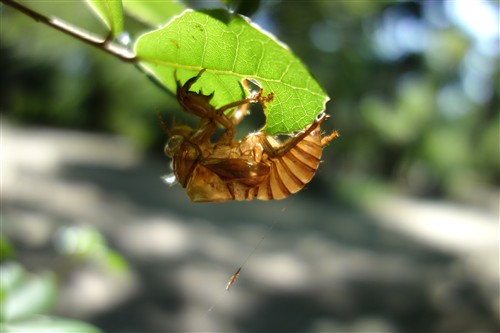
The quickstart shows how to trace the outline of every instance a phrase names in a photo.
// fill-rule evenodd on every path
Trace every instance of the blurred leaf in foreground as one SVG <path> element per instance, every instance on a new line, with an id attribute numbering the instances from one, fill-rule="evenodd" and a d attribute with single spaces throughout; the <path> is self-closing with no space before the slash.
<path id="1" fill-rule="evenodd" d="M 167 23 L 173 16 L 178 14 L 187 8 L 182 3 L 175 1 L 160 1 L 138 0 L 125 0 L 123 2 L 124 8 L 129 15 L 146 24 L 152 27 L 156 27 Z"/>
<path id="2" fill-rule="evenodd" d="M 62 254 L 84 261 L 91 261 L 101 265 L 111 271 L 118 273 L 128 272 L 128 264 L 121 254 L 110 249 L 103 235 L 96 229 L 88 225 L 73 225 L 63 227 L 58 230 L 54 239 L 57 250 Z"/>
<path id="3" fill-rule="evenodd" d="M 0 234 L 0 261 L 4 261 L 4 260 L 12 258 L 15 254 L 15 250 L 11 244 L 3 234 Z"/>
<path id="4" fill-rule="evenodd" d="M 117 36 L 123 29 L 124 24 L 123 7 L 122 2 L 117 0 L 87 0 L 87 2 L 94 11 L 102 20 L 108 27 L 112 31 L 113 36 Z"/>
<path id="5" fill-rule="evenodd" d="M 2 289 L 4 296 L 2 300 L 1 312 L 1 318 L 6 321 L 16 320 L 28 317 L 35 314 L 47 313 L 51 310 L 55 302 L 57 291 L 55 276 L 48 272 L 39 276 L 27 276 L 23 278 L 19 274 L 19 268 L 17 264 L 10 264 L 2 267 L 2 278 L 4 275 L 11 276 L 18 276 L 17 281 L 19 282 L 3 286 L 4 282 L 2 280 Z"/>
<path id="6" fill-rule="evenodd" d="M 58 286 L 55 275 L 50 272 L 46 272 L 38 275 L 27 273 L 25 269 L 17 262 L 9 262 L 4 264 L 0 268 L 0 332 L 4 333 L 13 332 L 67 332 L 90 333 L 100 333 L 101 331 L 95 327 L 86 323 L 62 318 L 53 317 L 45 315 L 52 310 L 56 301 L 58 293 Z"/>
<path id="7" fill-rule="evenodd" d="M 94 333 L 101 333 L 102 331 L 95 327 L 86 323 L 78 321 L 47 316 L 38 316 L 34 318 L 13 323 L 0 324 L 0 331 L 5 333 L 22 332 L 38 333 L 39 332 L 48 332 L 52 333 L 57 332 Z"/>

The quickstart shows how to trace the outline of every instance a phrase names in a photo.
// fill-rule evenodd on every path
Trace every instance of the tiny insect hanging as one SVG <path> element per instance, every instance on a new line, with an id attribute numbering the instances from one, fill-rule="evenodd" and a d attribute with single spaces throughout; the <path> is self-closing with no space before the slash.
<path id="1" fill-rule="evenodd" d="M 263 107 L 273 99 L 273 93 L 263 96 L 262 89 L 247 98 L 226 105 L 216 110 L 210 103 L 214 93 L 207 95 L 190 91 L 190 87 L 198 80 L 205 70 L 201 70 L 198 75 L 190 79 L 183 85 L 177 80 L 177 97 L 180 104 L 185 111 L 200 117 L 199 129 L 195 129 L 185 125 L 173 125 L 170 129 L 161 117 L 160 120 L 168 138 L 164 151 L 172 160 L 173 175 L 164 176 L 164 180 L 171 185 L 175 179 L 185 189 L 192 202 L 218 202 L 234 200 L 238 201 L 258 199 L 263 200 L 281 200 L 301 190 L 313 177 L 319 165 L 323 147 L 339 134 L 335 131 L 326 137 L 321 134 L 320 125 L 328 117 L 323 111 L 311 125 L 283 142 L 261 131 L 249 134 L 241 140 L 235 140 L 236 127 L 246 114 L 246 112 L 226 114 L 226 111 L 239 107 L 245 110 L 249 103 L 260 103 Z M 219 125 L 223 128 L 223 132 L 216 142 L 211 141 Z"/>

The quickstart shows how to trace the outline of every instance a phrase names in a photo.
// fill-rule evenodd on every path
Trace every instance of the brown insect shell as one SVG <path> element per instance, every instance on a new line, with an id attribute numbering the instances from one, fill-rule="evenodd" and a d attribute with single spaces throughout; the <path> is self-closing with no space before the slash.
<path id="1" fill-rule="evenodd" d="M 194 83 L 198 80 L 205 71 L 205 69 L 202 69 L 197 76 L 193 77 L 186 81 L 184 85 L 182 85 L 174 73 L 176 79 L 177 89 L 177 98 L 179 102 L 183 109 L 187 112 L 195 115 L 201 118 L 212 118 L 216 114 L 215 109 L 210 103 L 210 102 L 214 95 L 214 93 L 208 94 L 210 95 L 205 95 L 200 91 L 197 93 L 189 90 Z"/>
<path id="2" fill-rule="evenodd" d="M 319 165 L 323 146 L 339 134 L 335 132 L 326 137 L 321 137 L 320 124 L 327 117 L 324 113 L 309 127 L 286 140 L 281 142 L 273 137 L 260 132 L 247 135 L 243 140 L 226 143 L 213 143 L 209 140 L 197 134 L 211 131 L 211 127 L 195 130 L 187 126 L 177 126 L 167 131 L 170 137 L 165 148 L 165 154 L 173 159 L 173 169 L 179 183 L 185 188 L 188 195 L 193 202 L 216 202 L 232 200 L 279 200 L 299 191 L 312 179 Z"/>
<path id="3" fill-rule="evenodd" d="M 321 143 L 321 134 L 318 123 L 318 126 L 300 141 L 293 145 L 294 136 L 283 142 L 281 142 L 271 136 L 267 136 L 267 141 L 272 147 L 265 148 L 263 153 L 262 162 L 270 166 L 271 170 L 266 180 L 248 194 L 260 200 L 281 200 L 301 190 L 314 176 L 319 165 L 323 147 Z M 274 155 L 269 153 L 269 149 L 273 149 Z"/>
<path id="4" fill-rule="evenodd" d="M 257 186 L 266 177 L 269 172 L 269 168 L 265 165 L 259 163 L 262 158 L 264 149 L 260 142 L 259 136 L 263 135 L 261 132 L 256 134 L 250 134 L 241 141 L 235 141 L 229 144 L 218 145 L 208 142 L 201 142 L 198 148 L 202 155 L 198 160 L 197 164 L 193 166 L 190 175 L 185 175 L 183 171 L 188 169 L 175 161 L 178 158 L 183 159 L 186 155 L 178 154 L 173 157 L 174 161 L 174 171 L 181 185 L 186 188 L 186 193 L 193 202 L 218 202 L 232 200 L 247 200 L 242 194 L 238 194 L 242 189 L 246 189 Z M 237 170 L 241 170 L 241 178 L 237 180 L 235 198 L 228 187 L 228 183 L 224 180 L 222 175 L 215 173 L 203 164 L 210 163 L 209 161 L 217 162 L 221 161 L 230 165 Z M 251 171 L 257 164 L 259 167 L 256 172 Z M 186 177 L 185 183 L 180 180 L 180 177 Z"/>
<path id="5" fill-rule="evenodd" d="M 215 108 L 209 103 L 213 97 L 213 93 L 209 95 L 204 95 L 200 92 L 201 93 L 196 93 L 189 91 L 184 93 L 184 95 L 178 94 L 178 99 L 180 103 L 184 110 L 197 116 L 201 118 L 212 118 L 214 114 L 216 114 Z"/>
<path id="6" fill-rule="evenodd" d="M 175 126 L 170 132 L 170 136 L 164 148 L 164 153 L 172 159 L 173 169 L 177 180 L 181 185 L 182 187 L 186 187 L 190 177 L 202 154 L 199 146 L 189 141 L 188 138 L 193 134 L 194 130 L 187 126 Z"/>
<path id="7" fill-rule="evenodd" d="M 316 128 L 298 142 L 292 145 L 293 137 L 282 143 L 273 137 L 260 132 L 249 135 L 239 142 L 234 142 L 229 145 L 210 145 L 201 150 L 203 155 L 201 163 L 195 166 L 186 187 L 186 191 L 192 202 L 217 202 L 231 200 L 239 201 L 256 199 L 263 200 L 279 200 L 299 191 L 312 179 L 319 165 L 323 146 L 318 123 Z M 224 181 L 221 171 L 218 176 L 206 162 L 208 159 L 225 162 L 236 170 L 241 167 L 241 179 L 230 181 Z M 247 169 L 245 165 L 246 160 L 249 164 Z"/>
<path id="8" fill-rule="evenodd" d="M 243 140 L 239 141 L 235 141 L 229 144 L 220 145 L 212 144 L 209 149 L 207 149 L 203 152 L 203 156 L 207 158 L 209 157 L 213 158 L 228 159 L 245 158 L 257 162 L 261 161 L 264 149 L 261 143 L 260 137 L 264 134 L 259 132 L 258 133 L 250 134 L 246 136 Z"/>
<path id="9" fill-rule="evenodd" d="M 247 189 L 256 186 L 262 182 L 269 172 L 269 166 L 259 163 L 262 159 L 264 150 L 259 138 L 263 133 L 249 134 L 241 141 L 234 141 L 229 144 L 218 145 L 206 140 L 195 145 L 188 140 L 188 136 L 184 137 L 181 144 L 177 146 L 176 151 L 167 155 L 173 159 L 174 172 L 179 183 L 186 189 L 186 193 L 193 202 L 216 202 L 232 200 L 243 200 L 247 198 L 234 197 L 222 175 L 216 173 L 208 168 L 205 164 L 212 162 L 216 163 L 221 161 L 230 165 L 236 170 L 241 170 L 241 177 L 236 182 L 236 190 L 243 188 Z M 255 173 L 252 168 L 257 166 Z"/>

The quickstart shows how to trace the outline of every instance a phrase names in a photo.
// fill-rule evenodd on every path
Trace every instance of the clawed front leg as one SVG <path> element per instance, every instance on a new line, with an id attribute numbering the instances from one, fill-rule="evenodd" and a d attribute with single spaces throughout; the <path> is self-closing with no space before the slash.
<path id="1" fill-rule="evenodd" d="M 177 95 L 178 99 L 182 99 L 183 97 L 189 95 L 187 94 L 192 93 L 189 90 L 193 84 L 197 81 L 206 70 L 206 68 L 201 69 L 196 76 L 189 79 L 182 85 L 179 80 L 177 76 L 177 70 L 174 70 L 174 78 L 176 82 L 177 88 Z M 207 95 L 209 96 L 213 95 L 212 93 L 211 95 Z"/>
<path id="2" fill-rule="evenodd" d="M 180 104 L 185 111 L 201 118 L 200 125 L 200 130 L 195 134 L 195 139 L 204 140 L 211 137 L 216 130 L 217 126 L 223 127 L 224 131 L 217 143 L 226 144 L 234 140 L 236 133 L 236 126 L 244 117 L 247 113 L 248 103 L 262 102 L 263 106 L 272 99 L 272 93 L 265 97 L 262 96 L 262 88 L 257 92 L 248 97 L 241 100 L 229 103 L 217 109 L 212 106 L 210 102 L 214 94 L 206 95 L 202 94 L 201 91 L 197 93 L 189 90 L 207 69 L 201 69 L 196 76 L 189 79 L 182 85 L 178 79 L 176 70 L 174 74 L 177 86 L 177 98 Z M 226 111 L 241 107 L 242 112 L 237 114 L 235 112 L 226 114 Z"/>

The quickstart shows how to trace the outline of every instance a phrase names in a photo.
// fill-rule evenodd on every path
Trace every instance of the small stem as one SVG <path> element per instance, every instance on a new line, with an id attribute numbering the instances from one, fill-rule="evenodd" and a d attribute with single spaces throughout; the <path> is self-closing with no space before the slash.
<path id="1" fill-rule="evenodd" d="M 119 45 L 110 42 L 110 36 L 104 39 L 101 37 L 74 26 L 62 20 L 45 16 L 31 9 L 30 9 L 19 3 L 11 0 L 0 0 L 3 3 L 30 17 L 36 21 L 47 25 L 87 44 L 95 47 L 120 59 L 125 62 L 134 63 L 138 60 L 134 54 L 129 50 Z"/>

